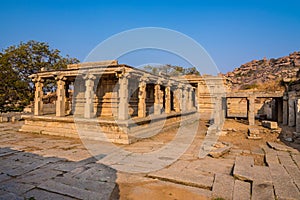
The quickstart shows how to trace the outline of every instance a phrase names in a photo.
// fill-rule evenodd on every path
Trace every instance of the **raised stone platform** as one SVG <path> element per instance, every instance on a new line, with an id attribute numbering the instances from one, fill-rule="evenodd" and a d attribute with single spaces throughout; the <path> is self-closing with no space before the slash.
<path id="1" fill-rule="evenodd" d="M 22 118 L 26 121 L 20 130 L 20 131 L 25 132 L 60 136 L 76 138 L 80 138 L 104 141 L 123 144 L 129 144 L 141 139 L 148 138 L 158 133 L 163 129 L 165 130 L 170 128 L 174 128 L 187 123 L 191 123 L 198 119 L 198 116 L 196 112 L 187 112 L 179 114 L 177 113 L 173 113 L 156 116 L 155 115 L 142 118 L 133 118 L 129 120 L 100 119 L 96 118 L 92 119 L 78 118 L 72 116 L 64 117 L 23 115 Z"/>

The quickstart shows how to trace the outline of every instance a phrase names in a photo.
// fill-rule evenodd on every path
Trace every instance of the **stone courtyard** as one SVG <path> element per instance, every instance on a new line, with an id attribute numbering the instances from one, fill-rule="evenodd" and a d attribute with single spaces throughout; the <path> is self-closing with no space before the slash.
<path id="1" fill-rule="evenodd" d="M 284 144 L 280 140 L 281 135 L 267 128 L 262 127 L 257 120 L 256 124 L 261 133 L 261 140 L 251 140 L 247 139 L 248 126 L 244 122 L 227 119 L 222 130 L 227 134 L 219 137 L 219 142 L 225 142 L 233 144 L 229 151 L 215 158 L 209 156 L 198 158 L 199 149 L 204 139 L 208 124 L 206 120 L 200 120 L 197 135 L 187 151 L 175 162 L 163 169 L 147 173 L 131 173 L 119 172 L 107 166 L 96 162 L 79 139 L 17 132 L 24 122 L 6 123 L 1 123 L 0 149 L 0 199 L 142 199 L 259 199 L 299 199 L 300 195 L 300 161 L 299 146 L 290 147 L 291 143 Z M 133 152 L 145 152 L 154 151 L 169 142 L 174 136 L 176 129 L 171 129 L 163 132 L 153 137 L 128 145 L 119 145 L 120 147 Z M 103 146 L 107 145 L 103 141 Z"/>

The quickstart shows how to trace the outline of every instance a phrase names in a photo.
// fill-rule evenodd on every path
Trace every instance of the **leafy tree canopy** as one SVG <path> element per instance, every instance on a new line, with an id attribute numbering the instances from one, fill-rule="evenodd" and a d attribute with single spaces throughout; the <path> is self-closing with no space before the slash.
<path id="1" fill-rule="evenodd" d="M 14 45 L 9 47 L 5 49 L 0 52 L 0 78 L 1 82 L 0 87 L 0 112 L 4 112 L 14 110 L 21 110 L 25 106 L 29 104 L 33 99 L 33 84 L 28 76 L 35 73 L 39 72 L 43 68 L 47 70 L 54 70 L 66 68 L 68 64 L 78 63 L 80 61 L 75 58 L 70 58 L 68 55 L 64 57 L 61 55 L 59 50 L 55 49 L 51 49 L 48 44 L 43 42 L 39 42 L 31 40 L 26 43 L 21 42 L 19 45 Z"/>
<path id="2" fill-rule="evenodd" d="M 197 67 L 185 68 L 184 68 L 180 66 L 175 66 L 168 64 L 164 65 L 158 66 L 152 66 L 148 65 L 143 67 L 143 70 L 150 72 L 154 74 L 158 74 L 161 72 L 169 76 L 174 76 L 191 75 L 200 75 L 199 71 L 195 68 Z"/>

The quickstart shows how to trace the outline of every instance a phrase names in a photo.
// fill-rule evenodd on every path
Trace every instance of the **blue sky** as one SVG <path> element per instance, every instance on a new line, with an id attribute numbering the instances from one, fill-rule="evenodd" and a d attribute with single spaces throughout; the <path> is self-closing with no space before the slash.
<path id="1" fill-rule="evenodd" d="M 192 38 L 202 45 L 214 60 L 221 72 L 230 71 L 244 63 L 253 59 L 274 58 L 287 55 L 295 51 L 300 51 L 300 1 L 287 0 L 283 1 L 261 1 L 251 0 L 239 1 L 202 0 L 168 1 L 158 0 L 146 1 L 138 0 L 116 1 L 112 0 L 98 1 L 58 0 L 43 0 L 21 1 L 10 0 L 1 2 L 0 15 L 1 19 L 0 40 L 0 49 L 5 48 L 23 41 L 34 40 L 47 42 L 51 47 L 61 50 L 63 54 L 68 54 L 72 57 L 76 57 L 82 61 L 92 49 L 104 40 L 113 35 L 129 29 L 144 27 L 161 27 L 176 30 Z M 146 51 L 135 54 L 137 56 L 130 55 L 122 57 L 119 61 L 135 66 L 146 62 L 185 65 L 184 61 L 164 53 L 160 55 Z"/>

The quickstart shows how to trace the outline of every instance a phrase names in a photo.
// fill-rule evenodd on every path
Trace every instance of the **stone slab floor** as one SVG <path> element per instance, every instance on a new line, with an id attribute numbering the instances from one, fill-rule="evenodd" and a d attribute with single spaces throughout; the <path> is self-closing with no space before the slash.
<path id="1" fill-rule="evenodd" d="M 206 157 L 199 160 L 197 156 L 206 129 L 205 122 L 201 122 L 198 133 L 187 152 L 175 162 L 164 169 L 144 174 L 131 174 L 117 171 L 96 161 L 89 153 L 79 139 L 74 139 L 18 132 L 22 122 L 14 123 L 0 123 L 0 199 L 127 199 L 234 199 L 238 200 L 245 199 L 300 199 L 300 155 L 298 151 L 279 142 L 273 141 L 267 143 L 264 139 L 257 144 L 251 141 L 248 148 L 239 145 L 242 139 L 238 140 L 229 153 L 219 158 Z M 143 152 L 158 149 L 172 139 L 172 129 L 170 131 L 123 148 L 129 150 Z M 242 128 L 233 132 L 235 138 L 246 138 Z M 231 135 L 220 137 L 228 142 Z M 271 135 L 269 139 L 275 136 Z"/>

